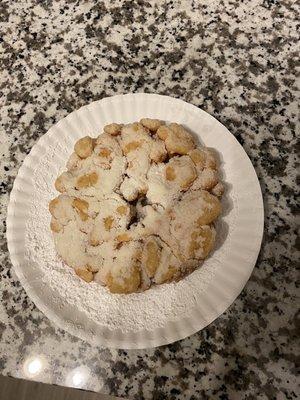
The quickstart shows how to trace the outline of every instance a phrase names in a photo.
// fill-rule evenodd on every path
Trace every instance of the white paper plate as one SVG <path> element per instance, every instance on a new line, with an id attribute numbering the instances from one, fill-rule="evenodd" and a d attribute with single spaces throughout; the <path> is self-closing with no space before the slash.
<path id="1" fill-rule="evenodd" d="M 120 348 L 145 348 L 167 344 L 186 337 L 204 328 L 226 310 L 239 294 L 246 283 L 253 269 L 259 252 L 263 231 L 263 203 L 259 183 L 252 164 L 241 146 L 225 127 L 210 115 L 194 106 L 183 101 L 165 96 L 138 93 L 111 97 L 90 104 L 72 113 L 55 125 L 39 140 L 25 160 L 15 181 L 8 208 L 7 227 L 8 248 L 15 271 L 28 295 L 49 319 L 68 332 L 94 344 Z M 132 325 L 112 328 L 111 322 L 114 317 L 109 307 L 116 302 L 100 285 L 93 284 L 92 288 L 101 303 L 106 302 L 107 315 L 98 315 L 95 308 L 93 317 L 77 304 L 73 285 L 82 285 L 83 297 L 89 288 L 87 283 L 79 283 L 70 268 L 57 268 L 57 273 L 70 274 L 70 285 L 60 285 L 57 279 L 49 279 L 49 263 L 47 257 L 54 249 L 49 244 L 50 231 L 48 227 L 48 202 L 55 192 L 49 194 L 49 188 L 53 186 L 53 179 L 64 166 L 76 140 L 88 134 L 92 136 L 98 135 L 105 124 L 112 122 L 130 123 L 143 117 L 149 117 L 181 123 L 195 133 L 206 146 L 213 147 L 220 153 L 223 177 L 227 188 L 223 201 L 224 213 L 217 226 L 219 240 L 217 248 L 201 268 L 177 284 L 163 285 L 140 294 L 128 295 L 124 304 L 130 304 L 130 312 L 126 308 L 127 322 L 132 311 Z M 162 312 L 153 299 L 157 293 L 157 298 L 164 299 L 168 312 L 168 318 L 153 323 L 153 314 Z M 45 215 L 43 223 L 31 216 L 35 214 Z M 29 250 L 26 244 L 29 239 L 31 243 Z M 178 298 L 181 303 L 180 308 L 176 302 Z M 144 322 L 139 325 L 139 317 Z M 120 300 L 120 310 L 123 304 Z"/>

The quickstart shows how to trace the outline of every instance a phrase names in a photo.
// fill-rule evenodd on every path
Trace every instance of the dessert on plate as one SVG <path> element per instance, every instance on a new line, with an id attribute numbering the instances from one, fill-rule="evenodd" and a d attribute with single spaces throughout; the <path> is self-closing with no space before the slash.
<path id="1" fill-rule="evenodd" d="M 179 280 L 196 269 L 213 249 L 216 235 L 213 223 L 221 212 L 220 198 L 223 193 L 223 185 L 219 180 L 217 159 L 213 151 L 197 144 L 193 136 L 183 126 L 176 123 L 167 124 L 160 120 L 144 118 L 137 122 L 125 125 L 113 123 L 105 126 L 102 134 L 95 138 L 87 136 L 80 139 L 75 143 L 74 150 L 66 164 L 66 170 L 55 180 L 55 187 L 60 194 L 50 202 L 49 209 L 52 216 L 50 226 L 53 233 L 55 245 L 58 254 L 66 264 L 74 269 L 76 274 L 86 282 L 94 281 L 106 286 L 112 293 L 129 293 L 143 291 L 154 285 Z"/>

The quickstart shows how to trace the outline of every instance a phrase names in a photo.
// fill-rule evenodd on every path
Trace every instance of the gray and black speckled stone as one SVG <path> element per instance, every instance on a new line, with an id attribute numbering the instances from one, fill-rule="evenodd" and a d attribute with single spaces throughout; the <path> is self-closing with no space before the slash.
<path id="1" fill-rule="evenodd" d="M 293 399 L 300 395 L 296 379 L 299 321 L 296 313 L 298 284 L 296 271 L 299 246 L 296 229 L 297 201 L 297 184 L 296 167 L 300 165 L 296 157 L 297 91 L 295 74 L 299 46 L 296 26 L 298 9 L 295 1 L 287 0 L 159 1 L 109 1 L 2 1 L 0 7 L 0 32 L 1 66 L 0 97 L 1 101 L 0 164 L 1 223 L 0 310 L 0 372 L 5 375 L 24 377 L 51 383 L 77 385 L 87 389 L 137 399 Z M 93 347 L 56 328 L 30 301 L 12 272 L 5 237 L 6 208 L 14 179 L 21 163 L 36 141 L 50 126 L 73 110 L 96 99 L 116 94 L 138 91 L 159 93 L 179 97 L 204 109 L 220 120 L 238 139 L 253 162 L 262 186 L 266 212 L 264 240 L 257 265 L 250 280 L 239 297 L 226 313 L 204 330 L 185 340 L 161 348 L 144 351 L 119 351 Z M 28 362 L 39 355 L 43 368 L 40 373 L 28 375 Z"/>

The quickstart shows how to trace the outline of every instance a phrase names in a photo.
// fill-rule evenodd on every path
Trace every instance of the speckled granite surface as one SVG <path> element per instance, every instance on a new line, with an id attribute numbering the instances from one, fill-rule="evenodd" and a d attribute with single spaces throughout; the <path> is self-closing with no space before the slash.
<path id="1" fill-rule="evenodd" d="M 133 8 L 130 1 L 37 1 L 15 2 L 3 0 L 0 4 L 0 53 L 2 70 L 0 84 L 1 221 L 0 316 L 0 372 L 5 375 L 30 378 L 39 381 L 77 386 L 97 391 L 138 399 L 293 399 L 300 395 L 296 380 L 297 348 L 297 280 L 296 223 L 296 131 L 297 99 L 295 69 L 298 49 L 296 27 L 296 2 L 289 0 L 199 1 L 136 1 Z M 91 101 L 115 94 L 137 91 L 154 92 L 182 98 L 206 110 L 228 127 L 244 147 L 255 167 L 263 189 L 266 215 L 264 242 L 254 273 L 243 292 L 226 313 L 203 331 L 187 339 L 169 346 L 145 351 L 119 351 L 93 347 L 56 328 L 34 305 L 26 295 L 13 273 L 4 236 L 6 211 L 10 191 L 19 166 L 36 141 L 51 125 L 70 112 Z"/>

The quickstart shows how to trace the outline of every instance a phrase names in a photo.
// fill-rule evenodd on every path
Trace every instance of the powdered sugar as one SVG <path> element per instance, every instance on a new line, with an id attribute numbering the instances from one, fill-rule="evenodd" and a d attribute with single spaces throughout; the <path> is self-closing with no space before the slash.
<path id="1" fill-rule="evenodd" d="M 55 179 L 72 149 L 69 143 L 60 142 L 49 145 L 46 156 L 40 157 L 35 167 L 32 179 L 34 186 L 34 194 L 30 208 L 30 215 L 27 222 L 26 237 L 26 254 L 28 262 L 34 262 L 41 270 L 42 282 L 50 288 L 56 297 L 56 301 L 62 304 L 68 303 L 84 313 L 96 323 L 113 330 L 119 329 L 123 332 L 146 330 L 162 327 L 169 321 L 180 319 L 183 315 L 187 317 L 197 303 L 197 297 L 204 289 L 213 276 L 215 264 L 211 264 L 209 260 L 198 270 L 180 282 L 173 284 L 166 284 L 155 287 L 142 293 L 126 295 L 113 295 L 105 288 L 94 282 L 88 284 L 78 278 L 74 273 L 72 269 L 65 265 L 58 257 L 55 250 L 52 235 L 49 228 L 50 216 L 48 209 L 48 203 L 56 194 L 53 183 Z"/>
<path id="2" fill-rule="evenodd" d="M 225 311 L 239 294 L 253 270 L 260 246 L 263 229 L 263 205 L 260 187 L 254 170 L 245 152 L 232 135 L 215 119 L 203 111 L 178 99 L 152 94 L 135 93 L 99 100 L 71 114 L 57 124 L 36 144 L 20 169 L 10 196 L 7 221 L 7 238 L 10 255 L 16 273 L 29 296 L 42 311 L 61 328 L 93 344 L 121 348 L 144 348 L 166 344 L 190 335 L 203 328 Z M 140 294 L 125 296 L 110 295 L 105 289 L 95 283 L 87 284 L 75 277 L 71 268 L 64 266 L 56 257 L 49 227 L 48 201 L 55 195 L 53 180 L 63 168 L 77 138 L 87 135 L 97 136 L 102 130 L 104 125 L 112 121 L 128 123 L 146 116 L 185 124 L 192 132 L 201 132 L 201 140 L 206 146 L 215 148 L 224 159 L 222 179 L 227 183 L 225 195 L 222 200 L 223 206 L 222 218 L 216 222 L 217 238 L 215 251 L 199 269 L 177 284 L 160 285 Z"/>

